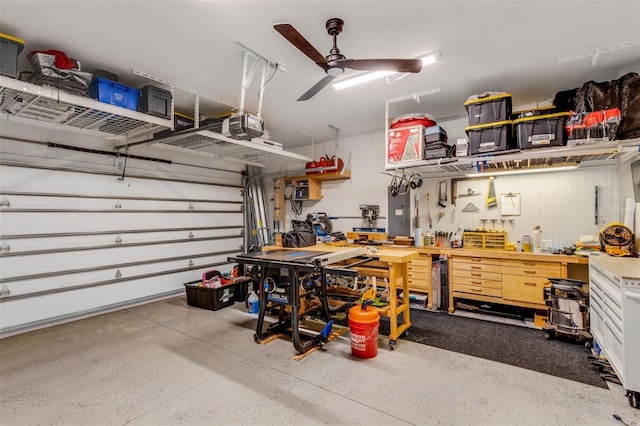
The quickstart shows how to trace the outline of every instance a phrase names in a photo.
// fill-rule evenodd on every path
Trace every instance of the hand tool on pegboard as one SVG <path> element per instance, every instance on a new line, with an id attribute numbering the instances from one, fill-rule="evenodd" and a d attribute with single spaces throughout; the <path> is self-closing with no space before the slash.
<path id="1" fill-rule="evenodd" d="M 431 215 L 429 203 L 430 199 L 430 194 L 428 191 L 426 195 L 427 203 L 427 212 L 429 224 L 429 229 L 432 229 L 432 217 Z"/>
<path id="2" fill-rule="evenodd" d="M 415 194 L 414 197 L 415 216 L 414 219 L 414 228 L 418 228 L 420 227 L 419 222 L 419 198 L 418 194 Z"/>
<path id="3" fill-rule="evenodd" d="M 597 186 L 595 186 L 595 225 L 598 225 L 598 219 L 599 221 L 598 212 L 598 197 L 599 187 Z"/>
<path id="4" fill-rule="evenodd" d="M 439 181 L 439 186 L 438 205 L 441 207 L 446 207 L 447 195 L 447 182 L 445 181 L 441 181 L 440 183 Z"/>

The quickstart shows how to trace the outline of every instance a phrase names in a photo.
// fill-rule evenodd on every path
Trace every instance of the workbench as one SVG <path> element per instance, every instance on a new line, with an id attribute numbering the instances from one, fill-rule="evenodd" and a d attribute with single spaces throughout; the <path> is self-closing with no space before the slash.
<path id="1" fill-rule="evenodd" d="M 346 260 L 337 265 L 331 265 L 338 267 L 346 267 L 356 270 L 362 275 L 368 275 L 386 278 L 389 284 L 389 305 L 376 308 L 381 316 L 389 318 L 390 323 L 389 344 L 390 349 L 394 350 L 401 335 L 408 330 L 411 325 L 409 303 L 409 263 L 418 256 L 418 251 L 414 249 L 380 248 L 375 247 L 367 250 L 365 256 L 375 259 L 361 266 L 349 266 L 359 261 L 355 259 Z M 314 246 L 303 247 L 304 251 L 327 252 L 335 253 L 349 248 L 343 247 L 328 246 L 321 243 Z M 282 247 L 271 246 L 263 248 L 266 250 L 283 249 Z M 403 298 L 398 298 L 397 291 L 402 288 Z M 402 314 L 402 321 L 398 324 L 398 318 Z"/>
<path id="2" fill-rule="evenodd" d="M 467 299 L 541 310 L 547 309 L 544 299 L 543 287 L 547 284 L 549 278 L 571 278 L 585 282 L 589 282 L 588 267 L 588 256 L 553 254 L 498 250 L 431 247 L 414 248 L 420 255 L 409 264 L 409 286 L 411 291 L 428 293 L 428 309 L 433 309 L 431 263 L 434 256 L 446 255 L 448 259 L 449 297 L 448 312 L 454 312 L 456 299 Z M 397 248 L 398 251 L 407 248 Z M 391 246 L 390 250 L 397 250 Z"/>

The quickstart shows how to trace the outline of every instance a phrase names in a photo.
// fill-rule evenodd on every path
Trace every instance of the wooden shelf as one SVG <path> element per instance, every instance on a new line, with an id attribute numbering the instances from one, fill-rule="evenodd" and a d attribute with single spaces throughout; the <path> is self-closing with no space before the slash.
<path id="1" fill-rule="evenodd" d="M 285 181 L 293 181 L 311 179 L 318 181 L 346 180 L 351 178 L 351 170 L 346 170 L 342 174 L 338 172 L 332 173 L 324 173 L 307 175 L 293 176 L 289 176 L 285 177 Z"/>

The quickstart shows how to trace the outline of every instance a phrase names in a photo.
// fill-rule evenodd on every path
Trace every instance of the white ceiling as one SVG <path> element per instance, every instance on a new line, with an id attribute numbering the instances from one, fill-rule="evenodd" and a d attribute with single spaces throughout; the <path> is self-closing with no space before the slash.
<path id="1" fill-rule="evenodd" d="M 239 42 L 263 56 L 285 64 L 286 72 L 278 71 L 265 88 L 262 114 L 271 137 L 288 148 L 334 138 L 330 125 L 340 128 L 340 138 L 384 129 L 385 100 L 434 89 L 440 92 L 420 98 L 420 105 L 411 100 L 391 105 L 390 117 L 410 112 L 426 112 L 438 118 L 465 117 L 463 104 L 469 95 L 490 91 L 512 92 L 515 106 L 552 98 L 557 91 L 577 87 L 590 80 L 601 81 L 614 79 L 629 71 L 640 71 L 640 45 L 601 54 L 595 66 L 589 58 L 559 64 L 557 59 L 627 42 L 640 42 L 640 1 L 557 1 L 553 2 L 531 1 L 229 1 L 0 1 L 0 31 L 26 40 L 27 46 L 20 60 L 21 69 L 29 69 L 25 54 L 30 50 L 59 49 L 80 60 L 85 70 L 105 69 L 119 74 L 121 82 L 137 87 L 153 83 L 132 73 L 135 69 L 237 106 L 240 101 L 243 53 L 234 43 Z M 344 31 L 338 38 L 338 46 L 347 58 L 414 58 L 438 50 L 443 60 L 391 84 L 382 79 L 338 92 L 329 86 L 307 102 L 296 102 L 297 98 L 326 74 L 272 28 L 275 23 L 290 22 L 320 53 L 328 55 L 332 40 L 325 30 L 325 20 L 337 16 L 345 21 Z M 247 93 L 246 111 L 256 112 L 259 73 Z M 220 105 L 203 99 L 200 112 L 214 115 L 221 112 Z M 192 112 L 193 97 L 181 94 L 178 106 L 186 113 Z M 355 75 L 357 71 L 348 71 L 344 77 Z"/>

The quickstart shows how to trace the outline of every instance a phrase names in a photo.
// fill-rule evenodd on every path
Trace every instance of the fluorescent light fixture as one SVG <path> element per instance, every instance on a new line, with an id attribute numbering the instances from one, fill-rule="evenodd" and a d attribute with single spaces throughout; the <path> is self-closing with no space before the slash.
<path id="1" fill-rule="evenodd" d="M 357 85 L 380 78 L 388 76 L 397 73 L 394 71 L 378 71 L 376 72 L 364 73 L 352 78 L 349 78 L 333 84 L 334 90 L 339 90 Z"/>
<path id="2" fill-rule="evenodd" d="M 564 171 L 573 170 L 579 167 L 577 164 L 575 165 L 552 167 L 545 167 L 516 169 L 510 170 L 506 170 L 491 172 L 492 171 L 481 172 L 465 173 L 466 177 L 494 176 L 503 175 L 510 175 L 523 174 L 536 173 L 549 172 Z"/>
<path id="3" fill-rule="evenodd" d="M 388 76 L 399 73 L 392 71 L 378 71 L 376 72 L 371 72 L 363 73 L 354 77 L 342 80 L 333 84 L 334 90 L 339 90 Z M 422 60 L 423 66 L 433 64 L 442 58 L 439 52 L 435 52 L 418 58 Z"/>
<path id="4" fill-rule="evenodd" d="M 435 63 L 442 58 L 439 52 L 435 52 L 424 56 L 420 58 L 422 60 L 423 66 L 430 65 Z"/>

